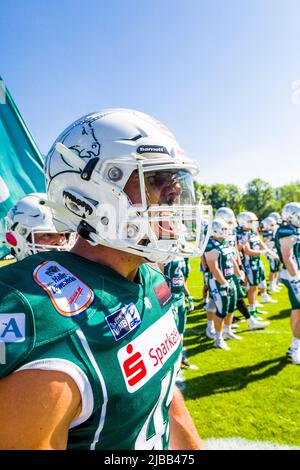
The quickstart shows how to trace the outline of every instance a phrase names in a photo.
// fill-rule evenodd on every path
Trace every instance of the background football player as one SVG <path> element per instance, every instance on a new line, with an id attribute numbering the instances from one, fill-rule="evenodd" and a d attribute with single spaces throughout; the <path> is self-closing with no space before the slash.
<path id="1" fill-rule="evenodd" d="M 18 260 L 22 260 L 27 256 L 43 251 L 50 250 L 70 250 L 75 241 L 74 235 L 66 232 L 58 233 L 54 225 L 51 209 L 46 206 L 47 198 L 46 193 L 31 193 L 19 199 L 15 205 L 10 209 L 5 219 L 6 223 L 5 243 L 10 250 L 12 255 Z"/>
<path id="2" fill-rule="evenodd" d="M 294 202 L 284 205 L 282 212 L 282 223 L 278 229 L 275 236 L 275 242 L 283 267 L 280 273 L 280 277 L 285 286 L 287 287 L 292 310 L 291 315 L 291 328 L 293 336 L 292 342 L 287 352 L 287 356 L 290 357 L 293 363 L 299 365 L 300 363 L 300 203 Z"/>
<path id="3" fill-rule="evenodd" d="M 280 288 L 278 286 L 278 277 L 280 269 L 280 261 L 278 253 L 276 248 L 275 241 L 275 235 L 278 228 L 277 222 L 275 218 L 269 216 L 261 221 L 262 231 L 261 229 L 261 234 L 266 245 L 270 250 L 266 255 L 269 262 L 269 293 L 275 293 L 280 291 Z M 277 254 L 275 256 L 271 254 L 271 253 Z"/>
<path id="4" fill-rule="evenodd" d="M 205 308 L 209 313 L 215 312 L 214 324 L 215 334 L 215 339 L 214 346 L 221 349 L 230 350 L 230 347 L 225 343 L 224 339 L 234 339 L 238 340 L 242 338 L 234 334 L 231 328 L 234 309 L 235 311 L 237 297 L 235 284 L 233 280 L 235 265 L 235 261 L 232 255 L 232 250 L 226 241 L 230 230 L 228 224 L 222 219 L 214 219 L 212 224 L 211 235 L 205 251 L 205 259 L 209 272 L 209 280 L 208 282 L 210 294 L 210 299 Z"/>
<path id="5" fill-rule="evenodd" d="M 235 284 L 237 293 L 237 308 L 242 315 L 247 319 L 248 325 L 250 330 L 260 329 L 265 327 L 269 325 L 269 322 L 265 322 L 259 321 L 252 315 L 250 313 L 245 301 L 246 294 L 242 286 L 245 282 L 245 273 L 243 269 L 240 253 L 238 249 L 237 236 L 236 232 L 237 224 L 236 218 L 234 213 L 231 208 L 226 207 L 222 207 L 217 210 L 215 216 L 224 220 L 228 225 L 230 227 L 228 236 L 226 240 L 229 245 L 232 249 L 232 256 L 234 257 L 236 266 L 236 273 L 233 274 L 233 280 Z"/>

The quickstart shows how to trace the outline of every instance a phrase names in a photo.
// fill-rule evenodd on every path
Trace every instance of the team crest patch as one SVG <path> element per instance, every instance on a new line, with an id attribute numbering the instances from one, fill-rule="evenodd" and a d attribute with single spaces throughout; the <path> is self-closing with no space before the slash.
<path id="1" fill-rule="evenodd" d="M 167 283 L 166 282 L 162 282 L 162 283 L 155 287 L 154 288 L 155 293 L 162 308 L 163 307 L 164 308 L 171 300 L 172 299 L 172 295 L 169 288 Z"/>
<path id="2" fill-rule="evenodd" d="M 134 303 L 129 303 L 131 304 L 126 305 L 109 315 L 105 317 L 107 323 L 115 339 L 118 340 L 124 337 L 140 325 L 141 321 L 140 315 L 136 306 Z"/>
<path id="3" fill-rule="evenodd" d="M 34 281 L 42 287 L 48 294 L 54 307 L 62 316 L 71 317 L 78 315 L 85 311 L 94 300 L 94 291 L 76 276 L 58 263 L 53 261 L 46 261 L 36 267 L 33 273 Z"/>

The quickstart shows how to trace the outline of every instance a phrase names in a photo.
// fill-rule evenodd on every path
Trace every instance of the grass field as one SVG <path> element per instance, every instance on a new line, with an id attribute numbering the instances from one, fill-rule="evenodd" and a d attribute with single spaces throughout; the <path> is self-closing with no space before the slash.
<path id="1" fill-rule="evenodd" d="M 286 287 L 272 297 L 278 300 L 278 304 L 266 304 L 262 310 L 268 310 L 268 314 L 260 315 L 271 322 L 265 330 L 251 331 L 247 330 L 247 322 L 240 322 L 238 331 L 243 338 L 243 341 L 228 340 L 231 352 L 213 348 L 213 341 L 205 338 L 206 316 L 202 306 L 202 276 L 199 270 L 199 260 L 194 258 L 191 262 L 192 268 L 188 283 L 191 292 L 195 299 L 195 310 L 189 313 L 185 338 L 185 344 L 190 362 L 198 366 L 199 370 L 185 370 L 184 393 L 189 410 L 203 439 L 240 437 L 251 441 L 270 441 L 276 443 L 300 446 L 300 366 L 292 365 L 286 358 L 285 353 L 291 342 L 291 335 L 289 323 L 290 309 Z M 238 312 L 236 317 L 244 319 Z"/>

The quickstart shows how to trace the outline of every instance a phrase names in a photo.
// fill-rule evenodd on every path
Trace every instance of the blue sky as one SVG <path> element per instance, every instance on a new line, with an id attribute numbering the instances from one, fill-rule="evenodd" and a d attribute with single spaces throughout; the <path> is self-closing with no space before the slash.
<path id="1" fill-rule="evenodd" d="M 24 118 L 43 153 L 47 153 L 53 141 L 62 130 L 74 120 L 87 113 L 109 107 L 126 107 L 138 109 L 158 118 L 172 129 L 181 145 L 191 157 L 198 160 L 201 171 L 199 180 L 208 184 L 216 182 L 233 183 L 243 187 L 251 178 L 260 177 L 277 186 L 300 178 L 300 85 L 295 81 L 300 80 L 300 0 L 157 0 L 90 0 L 86 2 L 74 0 L 10 0 L 0 5 L 0 73 L 11 92 Z"/>

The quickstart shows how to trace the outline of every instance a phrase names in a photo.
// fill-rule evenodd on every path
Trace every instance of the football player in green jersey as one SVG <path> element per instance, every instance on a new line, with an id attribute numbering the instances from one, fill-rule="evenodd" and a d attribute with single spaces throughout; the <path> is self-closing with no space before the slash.
<path id="1" fill-rule="evenodd" d="M 283 267 L 280 273 L 280 278 L 288 290 L 292 310 L 291 315 L 291 328 L 293 336 L 292 342 L 287 352 L 287 356 L 291 359 L 294 364 L 300 365 L 300 203 L 296 202 L 292 202 L 284 205 L 282 212 L 282 218 L 283 222 L 278 229 L 275 236 L 275 242 Z"/>
<path id="2" fill-rule="evenodd" d="M 233 273 L 233 280 L 235 284 L 237 292 L 237 308 L 247 320 L 248 324 L 250 330 L 254 330 L 263 328 L 269 325 L 269 322 L 259 322 L 252 314 L 251 316 L 244 299 L 246 295 L 240 283 L 244 284 L 245 280 L 245 273 L 243 269 L 240 253 L 238 248 L 236 228 L 237 228 L 237 223 L 236 218 L 234 213 L 231 208 L 226 207 L 222 207 L 217 210 L 215 216 L 224 220 L 230 227 L 229 234 L 227 238 L 227 242 L 232 249 L 232 255 L 235 259 L 236 263 L 236 270 L 237 274 Z"/>
<path id="3" fill-rule="evenodd" d="M 215 219 L 212 224 L 211 237 L 205 251 L 205 259 L 209 272 L 209 281 L 208 281 L 211 298 L 206 307 L 207 311 L 211 312 L 215 311 L 214 325 L 215 327 L 215 339 L 214 346 L 221 349 L 230 350 L 230 347 L 225 343 L 224 339 L 233 339 L 240 340 L 242 338 L 234 334 L 231 328 L 234 309 L 235 311 L 237 298 L 236 287 L 233 278 L 236 266 L 236 262 L 232 254 L 232 250 L 226 241 L 229 234 L 230 229 L 227 223 L 222 219 Z M 224 330 L 224 338 L 223 335 L 223 328 Z"/>
<path id="4" fill-rule="evenodd" d="M 11 253 L 17 260 L 21 260 L 30 255 L 41 251 L 54 250 L 70 250 L 75 242 L 74 234 L 64 232 L 59 234 L 54 226 L 51 209 L 42 203 L 47 199 L 46 193 L 31 193 L 19 199 L 15 205 L 10 209 L 5 219 L 6 225 L 5 242 Z"/>
<path id="5" fill-rule="evenodd" d="M 248 292 L 248 297 L 250 310 L 250 314 L 257 319 L 257 309 L 256 305 L 259 285 L 265 293 L 266 289 L 265 279 L 263 279 L 264 272 L 261 265 L 260 256 L 263 254 L 270 253 L 270 251 L 262 241 L 259 236 L 258 231 L 258 221 L 257 217 L 254 213 L 245 211 L 238 214 L 237 219 L 240 229 L 238 233 L 238 241 L 242 254 L 242 262 L 246 276 L 250 286 Z M 269 301 L 266 297 L 263 301 Z"/>
<path id="6" fill-rule="evenodd" d="M 164 273 L 168 283 L 172 297 L 173 304 L 177 311 L 178 319 L 178 330 L 182 338 L 182 346 L 184 343 L 184 333 L 186 325 L 186 321 L 187 311 L 185 303 L 185 279 L 184 274 L 186 265 L 183 257 L 179 257 L 167 263 L 164 267 Z M 187 359 L 186 350 L 183 345 L 182 358 L 181 367 L 190 369 L 197 370 L 197 366 L 190 364 Z"/>
<path id="7" fill-rule="evenodd" d="M 109 109 L 80 118 L 65 130 L 57 139 L 47 155 L 45 168 L 48 205 L 52 210 L 56 229 L 78 232 L 78 238 L 71 252 L 48 251 L 35 254 L 0 270 L 0 402 L 0 449 L 152 449 L 201 449 L 203 445 L 180 394 L 174 385 L 181 360 L 181 340 L 169 289 L 162 273 L 148 262 L 165 263 L 183 254 L 181 224 L 187 222 L 193 227 L 196 244 L 185 244 L 184 255 L 199 256 L 203 253 L 200 212 L 206 210 L 195 203 L 192 176 L 198 172 L 198 166 L 185 155 L 172 134 L 162 123 L 140 112 L 122 109 Z"/>
<path id="8" fill-rule="evenodd" d="M 277 284 L 280 267 L 280 261 L 275 244 L 275 235 L 278 228 L 277 222 L 274 217 L 268 216 L 261 221 L 261 228 L 262 226 L 261 234 L 263 238 L 264 242 L 269 249 L 276 253 L 277 257 L 272 256 L 269 254 L 267 254 L 267 258 L 269 262 L 269 270 L 270 268 L 269 277 L 269 292 L 274 293 L 281 291 Z"/>

